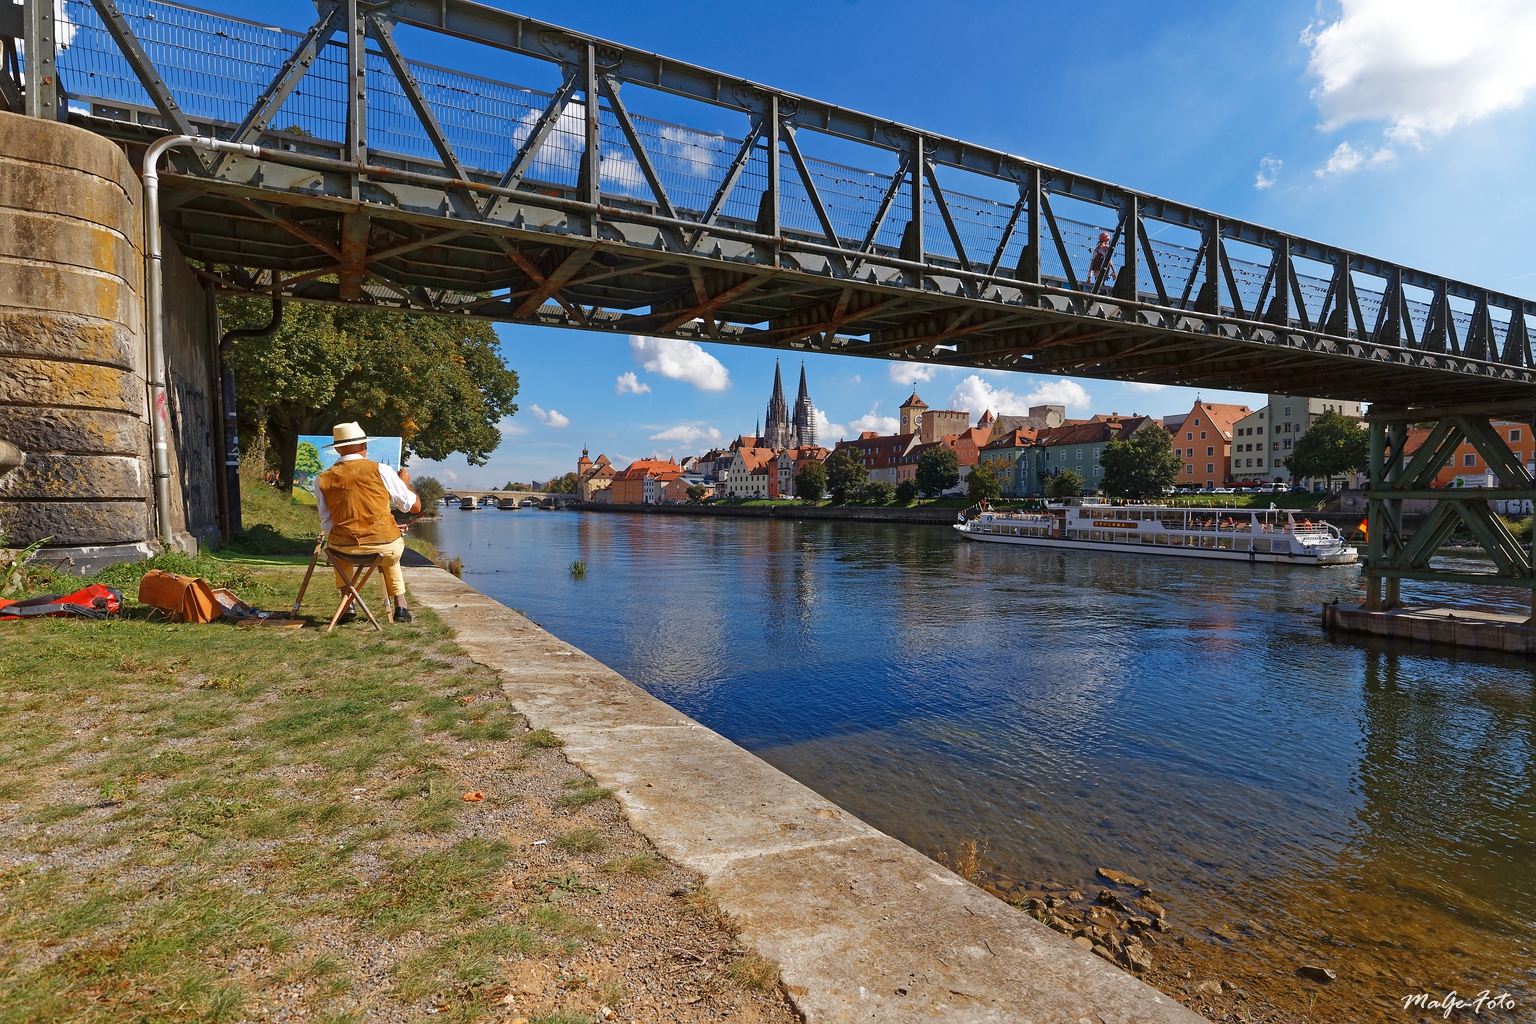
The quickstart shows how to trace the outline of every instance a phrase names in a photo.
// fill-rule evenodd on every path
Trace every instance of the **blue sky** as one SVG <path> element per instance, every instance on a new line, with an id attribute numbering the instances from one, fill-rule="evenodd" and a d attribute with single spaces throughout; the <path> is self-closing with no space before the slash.
<path id="1" fill-rule="evenodd" d="M 1354 249 L 1520 294 L 1536 296 L 1536 197 L 1526 170 L 1536 164 L 1536 61 L 1536 14 L 1527 1 L 1485 0 L 1477 12 L 1446 15 L 1428 0 L 1044 5 L 1009 3 L 933 4 L 860 0 L 734 4 L 653 0 L 644 4 L 493 0 L 495 5 L 802 93 Z M 505 358 L 521 375 L 520 413 L 503 425 L 505 440 L 485 468 L 454 459 L 424 469 L 460 486 L 542 478 L 571 469 L 583 444 L 618 461 L 655 453 L 686 454 L 753 427 L 769 397 L 775 354 L 718 345 L 671 352 L 628 339 L 499 324 Z M 1188 409 L 1196 392 L 1087 380 L 1067 381 L 936 368 L 916 389 L 933 407 L 965 402 L 1011 408 L 1030 400 L 1068 399 L 1073 415 L 1110 411 L 1164 414 Z M 834 428 L 883 428 L 911 387 L 910 368 L 871 360 L 812 355 L 806 361 L 812 398 Z M 456 42 L 415 34 L 403 39 L 408 56 L 538 88 L 550 88 L 552 71 Z M 262 20 L 302 30 L 314 16 L 308 1 L 271 0 L 260 7 Z M 249 2 L 202 0 L 203 6 L 250 18 Z M 791 401 L 800 363 L 793 356 L 784 365 Z M 1204 398 L 1254 403 L 1254 397 L 1206 391 Z"/>

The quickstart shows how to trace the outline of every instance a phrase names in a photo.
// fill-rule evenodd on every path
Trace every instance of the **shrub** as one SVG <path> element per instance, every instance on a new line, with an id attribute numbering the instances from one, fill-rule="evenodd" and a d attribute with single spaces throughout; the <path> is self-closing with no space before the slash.
<path id="1" fill-rule="evenodd" d="M 858 500 L 864 503 L 876 505 L 885 505 L 894 500 L 896 488 L 889 483 L 881 481 L 875 481 L 864 484 L 859 490 Z"/>

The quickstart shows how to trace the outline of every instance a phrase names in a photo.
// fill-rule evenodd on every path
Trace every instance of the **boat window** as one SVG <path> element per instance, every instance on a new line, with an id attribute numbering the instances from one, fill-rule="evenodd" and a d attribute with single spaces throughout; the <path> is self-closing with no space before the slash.
<path id="1" fill-rule="evenodd" d="M 1170 539 L 1168 534 L 1157 534 L 1154 535 L 1156 543 L 1162 545 L 1166 545 L 1170 543 Z"/>
<path id="2" fill-rule="evenodd" d="M 1141 542 L 1144 544 L 1153 544 L 1155 535 L 1150 533 L 1141 534 Z"/>

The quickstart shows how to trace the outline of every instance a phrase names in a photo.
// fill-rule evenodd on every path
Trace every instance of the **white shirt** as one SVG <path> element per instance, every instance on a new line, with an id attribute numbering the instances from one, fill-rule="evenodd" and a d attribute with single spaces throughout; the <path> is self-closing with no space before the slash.
<path id="1" fill-rule="evenodd" d="M 399 477 L 395 470 L 383 463 L 377 463 L 381 479 L 390 497 L 392 505 L 402 511 L 408 512 L 416 505 L 418 498 Z M 315 492 L 316 502 L 319 514 L 322 533 L 328 533 L 332 530 L 333 524 L 323 493 L 317 485 Z M 342 462 L 364 459 L 364 454 L 348 454 L 340 457 L 337 461 Z"/>

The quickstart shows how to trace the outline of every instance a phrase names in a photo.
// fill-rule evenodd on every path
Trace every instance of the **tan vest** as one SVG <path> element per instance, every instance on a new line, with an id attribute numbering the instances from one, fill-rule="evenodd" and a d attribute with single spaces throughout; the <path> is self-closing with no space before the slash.
<path id="1" fill-rule="evenodd" d="M 402 536 L 392 515 L 390 496 L 380 476 L 378 463 L 364 458 L 338 462 L 320 474 L 317 483 L 326 503 L 333 524 L 329 539 L 331 544 L 348 545 L 389 543 Z"/>

